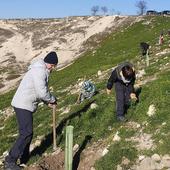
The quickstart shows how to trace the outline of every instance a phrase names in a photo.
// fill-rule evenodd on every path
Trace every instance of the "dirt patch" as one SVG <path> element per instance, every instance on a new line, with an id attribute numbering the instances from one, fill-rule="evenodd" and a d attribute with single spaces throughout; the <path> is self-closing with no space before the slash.
<path id="1" fill-rule="evenodd" d="M 61 153 L 51 155 L 43 158 L 39 163 L 38 165 L 31 166 L 27 168 L 24 169 L 27 170 L 64 170 L 64 152 L 59 152 Z"/>
<path id="2" fill-rule="evenodd" d="M 91 170 L 94 166 L 96 161 L 100 159 L 102 157 L 103 149 L 104 151 L 104 146 L 103 146 L 100 144 L 97 144 L 93 145 L 93 147 L 90 147 L 82 153 L 82 157 L 81 155 L 82 158 L 78 166 L 77 170 Z"/>
<path id="3" fill-rule="evenodd" d="M 85 137 L 87 138 L 80 147 L 76 150 L 75 154 L 73 154 L 73 169 L 76 170 L 90 170 L 94 167 L 96 160 L 100 159 L 103 155 L 103 152 L 106 147 L 105 145 L 106 145 L 104 141 L 101 140 L 92 144 L 92 145 L 86 148 L 85 149 L 86 145 L 90 139 L 89 137 Z M 54 153 L 42 158 L 38 163 L 38 164 L 28 167 L 24 170 L 64 170 L 64 151 L 60 151 L 59 153 Z"/>

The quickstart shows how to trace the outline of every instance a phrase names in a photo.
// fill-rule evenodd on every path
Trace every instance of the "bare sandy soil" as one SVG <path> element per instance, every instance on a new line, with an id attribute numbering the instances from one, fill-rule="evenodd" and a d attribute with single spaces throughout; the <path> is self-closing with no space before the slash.
<path id="1" fill-rule="evenodd" d="M 40 58 L 44 58 L 47 53 L 53 50 L 57 52 L 59 59 L 59 63 L 58 68 L 62 68 L 73 62 L 76 59 L 84 52 L 95 47 L 99 43 L 103 36 L 108 34 L 115 29 L 128 22 L 130 24 L 138 20 L 139 19 L 135 17 L 119 16 L 88 16 L 84 17 L 71 17 L 59 19 L 43 19 L 11 20 L 0 20 L 0 81 L 0 93 L 3 93 L 9 90 L 16 85 L 26 71 L 28 66 L 32 60 L 36 60 Z"/>

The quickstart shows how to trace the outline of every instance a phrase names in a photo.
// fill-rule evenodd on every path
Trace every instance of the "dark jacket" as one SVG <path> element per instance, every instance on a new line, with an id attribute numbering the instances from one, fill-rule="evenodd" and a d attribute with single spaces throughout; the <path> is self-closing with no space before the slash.
<path id="1" fill-rule="evenodd" d="M 133 68 L 134 69 L 132 64 L 128 62 L 125 62 L 119 65 L 113 70 L 111 75 L 109 79 L 108 78 L 107 89 L 111 90 L 109 89 L 112 89 L 114 83 L 119 82 L 124 85 L 128 87 L 132 93 L 133 91 L 134 93 L 134 87 L 133 87 L 136 77 L 135 79 L 135 75 L 134 73 L 134 77 L 130 80 L 129 81 L 125 79 L 121 73 L 123 67 L 125 66 L 129 66 Z"/>
<path id="2" fill-rule="evenodd" d="M 146 42 L 142 42 L 141 41 L 140 46 L 142 53 L 143 56 L 146 55 L 147 51 L 149 48 L 149 44 L 145 43 Z"/>

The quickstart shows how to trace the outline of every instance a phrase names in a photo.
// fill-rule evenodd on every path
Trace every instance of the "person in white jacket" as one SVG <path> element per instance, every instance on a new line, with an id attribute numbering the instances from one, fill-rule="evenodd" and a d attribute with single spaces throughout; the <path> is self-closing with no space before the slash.
<path id="1" fill-rule="evenodd" d="M 48 104 L 49 108 L 56 104 L 56 97 L 52 95 L 49 91 L 48 86 L 48 80 L 50 72 L 55 68 L 58 62 L 58 58 L 56 53 L 53 51 L 49 53 L 48 53 L 44 59 L 41 59 L 34 63 L 30 65 L 27 72 L 24 76 L 12 100 L 11 106 L 12 105 L 16 114 L 17 121 L 18 125 L 19 135 L 15 143 L 9 152 L 9 155 L 5 158 L 4 167 L 5 170 L 18 170 L 22 169 L 16 163 L 18 159 L 20 159 L 20 163 L 24 163 L 28 161 L 29 155 L 29 147 L 32 139 L 33 133 L 33 114 L 36 110 L 39 102 L 42 101 Z"/>

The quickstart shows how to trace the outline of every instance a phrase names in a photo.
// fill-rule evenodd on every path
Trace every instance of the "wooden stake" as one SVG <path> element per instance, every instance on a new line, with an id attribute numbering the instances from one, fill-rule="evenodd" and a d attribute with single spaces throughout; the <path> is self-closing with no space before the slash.
<path id="1" fill-rule="evenodd" d="M 53 105 L 53 149 L 55 152 L 56 148 L 56 105 Z"/>

